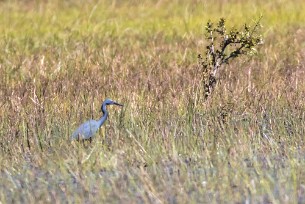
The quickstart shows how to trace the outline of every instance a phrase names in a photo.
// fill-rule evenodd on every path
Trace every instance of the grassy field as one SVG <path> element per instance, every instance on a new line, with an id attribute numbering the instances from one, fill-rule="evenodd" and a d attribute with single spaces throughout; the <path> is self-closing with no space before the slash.
<path id="1" fill-rule="evenodd" d="M 85 1 L 42 1 L 36 0 L 18 1 L 0 1 L 0 203 L 251 203 L 305 203 L 305 0 L 275 0 L 271 1 L 255 0 L 227 0 L 205 1 L 192 0 L 126 1 Z M 240 58 L 221 68 L 218 84 L 208 100 L 203 99 L 201 75 L 196 56 L 205 52 L 204 26 L 208 20 L 216 21 L 223 16 L 227 19 L 228 25 L 240 28 L 246 23 L 253 23 L 261 14 L 262 18 L 264 44 L 258 48 L 258 55 Z M 110 117 L 90 144 L 83 145 L 69 140 L 74 129 L 86 119 L 101 117 L 100 107 L 104 98 L 110 98 L 125 105 L 122 109 L 117 107 L 109 107 Z"/>

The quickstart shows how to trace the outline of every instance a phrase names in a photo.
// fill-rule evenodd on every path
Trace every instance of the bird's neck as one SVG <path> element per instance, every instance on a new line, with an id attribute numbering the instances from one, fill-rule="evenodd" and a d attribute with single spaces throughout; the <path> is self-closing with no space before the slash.
<path id="1" fill-rule="evenodd" d="M 103 116 L 99 119 L 98 123 L 99 121 L 99 127 L 103 125 L 103 124 L 106 120 L 108 116 L 108 111 L 106 109 L 106 105 L 103 105 L 102 108 Z"/>

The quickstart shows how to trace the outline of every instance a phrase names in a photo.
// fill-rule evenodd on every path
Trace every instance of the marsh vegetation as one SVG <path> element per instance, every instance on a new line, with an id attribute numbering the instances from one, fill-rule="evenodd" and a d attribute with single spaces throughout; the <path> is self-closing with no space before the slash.
<path id="1" fill-rule="evenodd" d="M 304 0 L 262 1 L 221 0 L 213 1 L 103 1 L 29 1 L 0 1 L 0 201 L 4 203 L 60 203 L 64 202 L 87 203 L 266 203 L 305 203 L 305 112 L 305 4 Z M 245 22 L 252 23 L 260 14 L 264 41 L 263 46 L 259 46 L 256 55 L 241 57 L 222 67 L 212 94 L 206 100 L 202 88 L 202 75 L 197 57 L 208 44 L 204 35 L 204 27 L 210 18 L 213 23 L 223 17 L 227 19 L 227 27 L 243 28 Z M 100 117 L 100 105 L 105 98 L 111 98 L 124 104 L 122 109 L 109 108 L 111 115 L 91 144 L 85 146 L 70 140 L 73 130 L 85 120 Z"/>

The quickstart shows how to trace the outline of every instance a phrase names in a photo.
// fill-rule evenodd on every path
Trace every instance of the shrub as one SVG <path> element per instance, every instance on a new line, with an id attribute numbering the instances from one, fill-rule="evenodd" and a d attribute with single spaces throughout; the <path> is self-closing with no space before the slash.
<path id="1" fill-rule="evenodd" d="M 206 100 L 213 90 L 217 82 L 216 76 L 219 69 L 222 65 L 227 64 L 232 60 L 240 56 L 245 55 L 251 55 L 257 52 L 255 48 L 259 45 L 263 43 L 262 37 L 260 33 L 261 24 L 260 23 L 262 17 L 260 17 L 255 23 L 253 27 L 249 26 L 245 24 L 243 29 L 239 31 L 233 27 L 228 33 L 225 26 L 226 21 L 222 17 L 216 25 L 216 27 L 210 20 L 207 24 L 205 28 L 206 34 L 206 39 L 210 42 L 206 47 L 205 58 L 203 58 L 201 54 L 198 55 L 199 65 L 202 71 L 202 77 L 204 89 L 204 96 Z"/>

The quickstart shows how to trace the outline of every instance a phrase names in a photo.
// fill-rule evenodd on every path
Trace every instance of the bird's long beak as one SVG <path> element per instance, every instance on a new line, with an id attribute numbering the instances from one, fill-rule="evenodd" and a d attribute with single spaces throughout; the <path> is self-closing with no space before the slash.
<path id="1" fill-rule="evenodd" d="M 114 105 L 123 106 L 123 105 L 116 102 L 113 102 Z"/>

